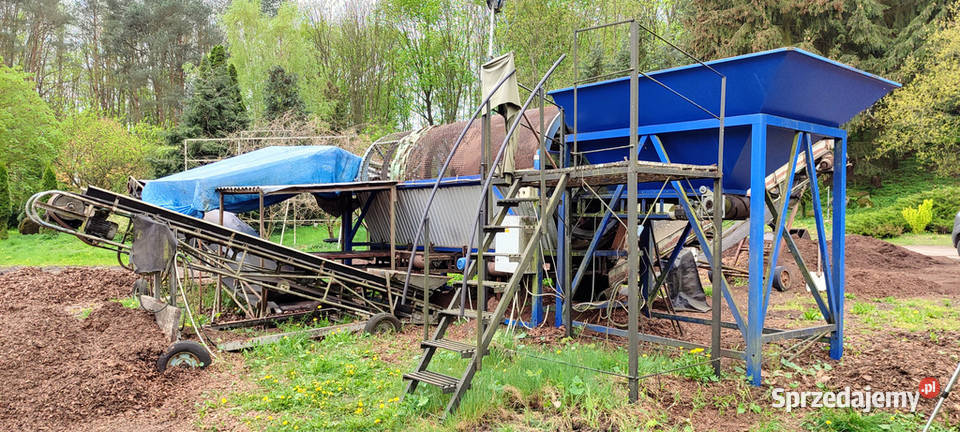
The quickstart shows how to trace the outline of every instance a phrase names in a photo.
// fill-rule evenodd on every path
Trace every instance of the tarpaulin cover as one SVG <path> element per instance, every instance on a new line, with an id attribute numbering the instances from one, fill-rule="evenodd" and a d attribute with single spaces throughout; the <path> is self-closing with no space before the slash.
<path id="1" fill-rule="evenodd" d="M 354 181 L 361 162 L 359 157 L 337 147 L 325 146 L 277 146 L 265 148 L 155 180 L 148 181 L 143 190 L 142 199 L 148 203 L 199 218 L 206 212 L 219 208 L 219 199 L 216 188 L 227 186 L 253 186 L 340 183 Z M 257 195 L 224 195 L 224 210 L 236 213 L 258 209 L 259 199 Z M 290 196 L 269 196 L 264 198 L 264 205 L 271 205 L 284 200 Z"/>

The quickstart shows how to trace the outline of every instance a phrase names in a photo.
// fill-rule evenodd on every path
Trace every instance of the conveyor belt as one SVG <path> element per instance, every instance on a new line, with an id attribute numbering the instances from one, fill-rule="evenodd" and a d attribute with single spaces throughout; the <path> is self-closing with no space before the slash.
<path id="1" fill-rule="evenodd" d="M 40 225 L 76 236 L 89 245 L 117 251 L 122 254 L 131 254 L 131 237 L 125 234 L 120 241 L 96 227 L 108 226 L 107 215 L 132 219 L 143 216 L 168 226 L 180 240 L 177 248 L 186 266 L 203 274 L 214 275 L 231 289 L 226 290 L 248 318 L 260 318 L 267 312 L 265 292 L 283 293 L 318 302 L 328 307 L 363 318 L 388 311 L 400 317 L 410 316 L 408 307 L 401 311 L 394 307 L 400 288 L 381 275 L 266 240 L 257 236 L 239 232 L 209 221 L 188 216 L 123 195 L 90 186 L 83 194 L 55 191 L 37 193 L 27 201 L 27 215 Z M 422 294 L 414 293 L 413 302 L 422 304 Z"/>
<path id="2" fill-rule="evenodd" d="M 89 198 L 98 201 L 111 208 L 120 208 L 131 212 L 150 215 L 172 224 L 202 230 L 206 234 L 218 238 L 226 245 L 244 245 L 268 251 L 308 265 L 322 267 L 330 271 L 364 280 L 379 286 L 386 287 L 386 279 L 360 269 L 317 256 L 254 236 L 230 229 L 202 219 L 195 218 L 106 190 L 89 186 L 84 195 Z"/>

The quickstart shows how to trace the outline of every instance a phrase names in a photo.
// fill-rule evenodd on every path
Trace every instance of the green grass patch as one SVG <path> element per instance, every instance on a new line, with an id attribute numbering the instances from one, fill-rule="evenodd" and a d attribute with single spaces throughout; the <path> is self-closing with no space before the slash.
<path id="1" fill-rule="evenodd" d="M 140 309 L 140 304 L 138 299 L 132 296 L 127 297 L 112 299 L 110 300 L 121 304 L 124 308 L 135 309 Z"/>
<path id="2" fill-rule="evenodd" d="M 953 246 L 950 234 L 924 233 L 920 234 L 908 233 L 900 236 L 886 239 L 885 240 L 896 245 L 907 246 Z"/>
<path id="3" fill-rule="evenodd" d="M 858 432 L 889 431 L 894 432 L 912 432 L 921 430 L 927 419 L 921 414 L 864 413 L 850 409 L 822 409 L 817 412 L 807 416 L 803 424 L 804 430 L 817 431 Z M 932 431 L 944 431 L 955 430 L 942 424 L 935 424 L 931 427 Z"/>
<path id="4" fill-rule="evenodd" d="M 528 339 L 515 334 L 500 333 L 457 412 L 445 421 L 439 419 L 449 398 L 431 386 L 422 384 L 413 395 L 403 398 L 405 383 L 400 376 L 411 370 L 420 352 L 398 338 L 387 336 L 376 338 L 359 334 L 337 333 L 316 341 L 301 337 L 291 337 L 274 344 L 254 348 L 245 354 L 248 385 L 239 386 L 245 390 L 216 395 L 200 406 L 200 425 L 214 413 L 228 415 L 256 430 L 473 430 L 483 425 L 500 424 L 500 430 L 525 429 L 562 429 L 575 418 L 577 423 L 592 429 L 631 429 L 640 424 L 659 424 L 665 420 L 659 412 L 645 412 L 642 405 L 630 405 L 627 401 L 625 384 L 609 376 L 572 367 L 581 365 L 622 374 L 626 372 L 627 354 L 625 349 L 565 340 L 560 346 L 527 345 Z M 707 359 L 702 350 L 677 351 L 672 355 L 645 354 L 640 357 L 640 374 L 692 365 L 675 373 L 704 383 L 715 379 L 708 364 L 697 364 Z M 469 361 L 452 353 L 439 351 L 435 356 L 430 370 L 459 376 Z"/>
<path id="5" fill-rule="evenodd" d="M 322 252 L 335 251 L 339 250 L 338 244 L 339 226 L 333 226 L 333 236 L 331 237 L 328 230 L 325 226 L 306 226 L 304 227 L 297 227 L 295 235 L 293 228 L 288 227 L 283 236 L 283 245 L 292 247 L 309 252 Z M 362 224 L 354 238 L 354 242 L 366 242 L 368 238 L 366 229 Z M 275 230 L 269 239 L 274 242 L 280 243 L 281 237 L 279 230 Z M 367 246 L 356 246 L 354 250 L 366 250 Z"/>
<path id="6" fill-rule="evenodd" d="M 871 327 L 876 329 L 893 327 L 910 331 L 955 331 L 960 330 L 960 310 L 952 306 L 952 301 L 948 299 L 937 300 L 923 299 L 909 299 L 905 300 L 890 298 L 885 298 L 876 303 L 866 302 L 858 302 L 853 305 L 851 313 L 861 318 L 864 323 Z"/>
<path id="7" fill-rule="evenodd" d="M 44 233 L 32 235 L 22 235 L 15 230 L 8 231 L 9 238 L 5 240 L 0 240 L 0 266 L 118 266 L 116 253 L 108 250 L 92 247 L 83 243 L 76 237 L 60 233 Z"/>

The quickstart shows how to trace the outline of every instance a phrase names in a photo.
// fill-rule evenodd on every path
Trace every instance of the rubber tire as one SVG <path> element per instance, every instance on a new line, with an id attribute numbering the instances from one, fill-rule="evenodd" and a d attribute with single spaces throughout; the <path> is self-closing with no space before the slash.
<path id="1" fill-rule="evenodd" d="M 192 341 L 180 341 L 173 344 L 158 358 L 157 365 L 158 371 L 162 373 L 167 369 L 168 363 L 175 355 L 183 353 L 189 353 L 200 362 L 199 368 L 205 368 L 210 365 L 212 361 L 210 354 L 202 344 Z"/>
<path id="2" fill-rule="evenodd" d="M 372 335 L 389 332 L 399 332 L 401 329 L 401 322 L 392 313 L 380 313 L 371 317 L 366 323 L 364 327 L 364 332 Z"/>
<path id="3" fill-rule="evenodd" d="M 789 291 L 790 286 L 790 280 L 791 276 L 789 272 L 782 266 L 777 266 L 774 271 L 773 279 L 772 284 L 774 288 L 781 292 Z"/>

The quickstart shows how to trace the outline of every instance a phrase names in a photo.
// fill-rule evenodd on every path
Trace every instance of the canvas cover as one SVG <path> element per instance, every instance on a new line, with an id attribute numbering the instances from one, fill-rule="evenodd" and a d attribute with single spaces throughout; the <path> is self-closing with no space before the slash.
<path id="1" fill-rule="evenodd" d="M 355 181 L 362 158 L 336 147 L 328 146 L 276 146 L 265 148 L 155 180 L 148 181 L 143 189 L 142 199 L 148 203 L 199 218 L 206 212 L 219 208 L 219 198 L 215 188 L 227 186 L 258 186 L 339 183 Z M 258 209 L 259 201 L 257 194 L 241 195 L 224 195 L 224 210 L 236 213 Z M 264 205 L 268 206 L 283 201 L 291 196 L 265 196 Z"/>

